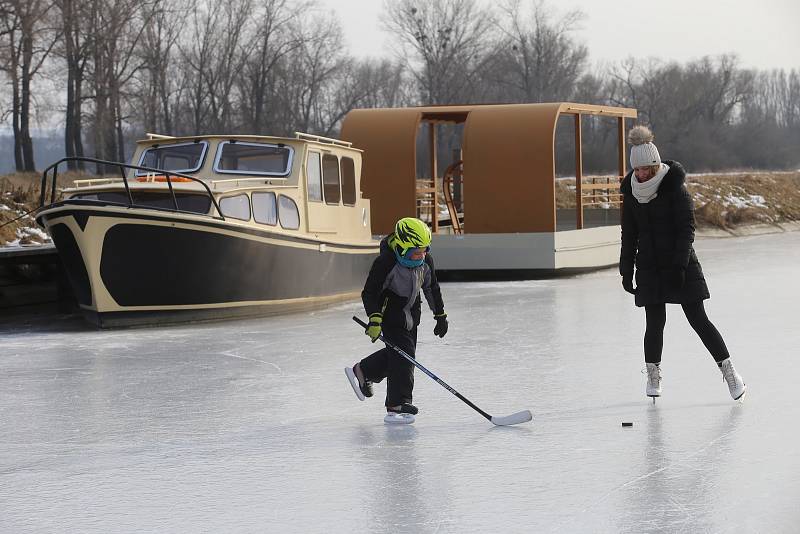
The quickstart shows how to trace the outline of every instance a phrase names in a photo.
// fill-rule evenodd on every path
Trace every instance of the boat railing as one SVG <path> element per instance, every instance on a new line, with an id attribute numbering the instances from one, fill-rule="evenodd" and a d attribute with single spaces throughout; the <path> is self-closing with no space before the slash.
<path id="1" fill-rule="evenodd" d="M 353 146 L 351 142 L 341 140 L 302 132 L 295 132 L 296 139 L 307 141 L 312 141 L 324 144 L 329 144 L 348 148 Z"/>
<path id="2" fill-rule="evenodd" d="M 137 165 L 133 165 L 86 157 L 65 157 L 54 163 L 44 170 L 42 176 L 39 209 L 44 208 L 48 190 L 48 176 L 52 174 L 52 182 L 49 187 L 50 193 L 50 205 L 56 204 L 58 169 L 61 164 L 73 161 L 79 161 L 97 164 L 109 168 L 119 168 L 121 181 L 124 185 L 128 201 L 126 207 L 148 209 L 173 212 L 189 213 L 197 215 L 197 213 L 180 209 L 172 181 L 179 177 L 181 181 L 189 180 L 200 184 L 204 189 L 215 209 L 217 215 L 209 215 L 215 219 L 225 220 L 221 210 L 207 183 L 203 180 L 183 173 Z M 125 171 L 127 169 L 146 172 L 150 176 L 163 176 L 171 195 L 174 208 L 157 207 L 149 205 L 141 205 L 134 202 L 129 183 Z M 110 178 L 86 180 L 115 180 Z"/>

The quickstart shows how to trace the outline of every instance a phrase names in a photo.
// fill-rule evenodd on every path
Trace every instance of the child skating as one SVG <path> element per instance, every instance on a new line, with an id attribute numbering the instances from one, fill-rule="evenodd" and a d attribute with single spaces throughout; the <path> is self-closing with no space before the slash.
<path id="1" fill-rule="evenodd" d="M 421 316 L 421 292 L 424 296 L 436 320 L 434 334 L 442 338 L 447 333 L 448 323 L 430 249 L 431 231 L 422 220 L 410 217 L 401 219 L 396 223 L 394 232 L 381 241 L 379 255 L 373 263 L 362 293 L 363 304 L 369 320 L 365 333 L 375 342 L 381 334 L 389 341 L 413 357 L 416 349 L 417 331 Z M 385 347 L 357 362 L 354 366 L 345 368 L 345 373 L 357 397 L 362 400 L 373 395 L 372 384 L 387 380 L 385 423 L 413 424 L 418 409 L 413 405 L 414 365 L 392 349 Z"/>

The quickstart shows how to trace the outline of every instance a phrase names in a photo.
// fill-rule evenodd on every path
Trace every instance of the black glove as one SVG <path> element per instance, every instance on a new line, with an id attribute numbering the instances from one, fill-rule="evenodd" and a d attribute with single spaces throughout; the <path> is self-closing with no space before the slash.
<path id="1" fill-rule="evenodd" d="M 679 290 L 684 286 L 685 282 L 685 267 L 675 267 L 670 273 L 670 283 L 674 289 Z"/>
<path id="2" fill-rule="evenodd" d="M 634 289 L 633 282 L 633 273 L 627 274 L 622 276 L 622 285 L 625 291 L 631 294 L 636 294 L 636 290 Z"/>
<path id="3" fill-rule="evenodd" d="M 442 313 L 433 316 L 436 320 L 436 325 L 434 329 L 434 334 L 441 338 L 444 337 L 448 330 L 448 324 L 447 317 L 446 313 Z"/>

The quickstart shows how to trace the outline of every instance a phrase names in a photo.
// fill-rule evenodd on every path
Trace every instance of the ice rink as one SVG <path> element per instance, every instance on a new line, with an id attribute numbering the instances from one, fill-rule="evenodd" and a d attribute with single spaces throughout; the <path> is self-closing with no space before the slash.
<path id="1" fill-rule="evenodd" d="M 376 397 L 358 402 L 342 370 L 376 348 L 350 318 L 363 313 L 359 301 L 309 314 L 177 327 L 97 332 L 77 317 L 4 318 L 0 324 L 0 532 L 232 532 L 317 533 L 744 532 L 791 533 L 800 531 L 800 406 L 800 337 L 798 325 L 800 232 L 743 238 L 701 239 L 695 244 L 713 297 L 705 303 L 710 318 L 720 330 L 749 389 L 744 404 L 732 401 L 719 371 L 676 305 L 668 307 L 663 364 L 663 396 L 655 406 L 644 395 L 642 344 L 644 313 L 622 289 L 615 268 L 577 276 L 534 281 L 442 284 L 451 330 L 443 340 L 434 337 L 431 313 L 424 314 L 417 354 L 421 362 L 492 416 L 531 409 L 534 422 L 514 427 L 496 427 L 418 370 L 414 401 L 421 411 L 414 426 L 388 426 L 383 423 L 385 384 L 376 385 Z"/>

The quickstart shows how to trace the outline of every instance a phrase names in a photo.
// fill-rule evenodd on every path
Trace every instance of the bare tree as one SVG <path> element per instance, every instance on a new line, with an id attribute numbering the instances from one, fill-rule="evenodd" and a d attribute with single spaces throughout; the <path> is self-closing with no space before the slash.
<path id="1" fill-rule="evenodd" d="M 32 82 L 54 47 L 59 35 L 53 26 L 53 3 L 47 0 L 1 0 L 0 8 L 0 69 L 8 74 L 12 87 L 12 126 L 14 137 L 14 157 L 16 171 L 32 172 L 36 170 L 30 127 L 33 95 L 32 90 Z"/>
<path id="2" fill-rule="evenodd" d="M 524 102 L 562 101 L 571 99 L 577 83 L 587 67 L 588 53 L 586 46 L 578 43 L 571 36 L 585 16 L 580 10 L 573 10 L 555 19 L 544 0 L 531 0 L 531 10 L 527 14 L 521 0 L 506 0 L 501 9 L 504 17 L 497 23 L 502 36 L 498 52 L 498 61 L 506 66 L 497 81 L 511 88 L 511 99 Z"/>
<path id="3" fill-rule="evenodd" d="M 67 157 L 84 157 L 83 136 L 83 104 L 85 97 L 83 93 L 87 65 L 89 61 L 92 43 L 89 28 L 90 13 L 87 9 L 87 2 L 80 0 L 56 0 L 56 4 L 60 12 L 63 23 L 63 32 L 62 45 L 59 51 L 65 61 L 67 69 L 66 92 L 65 127 L 64 137 L 65 141 L 65 153 Z M 84 162 L 69 161 L 67 165 L 69 169 L 84 169 Z"/>
<path id="4" fill-rule="evenodd" d="M 269 133 L 264 129 L 270 126 L 271 113 L 280 101 L 280 96 L 275 94 L 277 72 L 283 59 L 303 46 L 303 38 L 299 28 L 299 17 L 311 7 L 310 1 L 291 6 L 287 0 L 264 0 L 255 10 L 256 29 L 252 41 L 255 48 L 246 61 L 240 85 L 243 99 L 241 106 L 243 115 L 243 128 L 253 133 Z"/>
<path id="5" fill-rule="evenodd" d="M 92 35 L 92 66 L 91 79 L 95 106 L 94 113 L 94 150 L 100 159 L 125 161 L 125 152 L 123 125 L 127 119 L 125 106 L 133 89 L 129 84 L 144 64 L 139 53 L 140 44 L 145 30 L 156 13 L 160 0 L 89 0 L 91 4 L 90 16 Z"/>
<path id="6" fill-rule="evenodd" d="M 422 102 L 426 104 L 443 104 L 470 101 L 478 71 L 485 66 L 486 58 L 493 52 L 493 18 L 489 12 L 478 8 L 475 0 L 400 0 L 385 2 L 384 26 L 400 41 L 402 58 L 409 64 L 409 69 L 419 84 Z"/>
<path id="7" fill-rule="evenodd" d="M 314 127 L 323 135 L 330 136 L 337 132 L 345 115 L 354 108 L 375 107 L 394 107 L 409 102 L 405 92 L 406 81 L 403 76 L 403 66 L 386 60 L 343 61 L 317 98 L 318 102 Z"/>
<path id="8" fill-rule="evenodd" d="M 327 132 L 332 125 L 323 119 L 323 109 L 330 103 L 324 101 L 325 90 L 335 79 L 342 66 L 342 44 L 343 40 L 341 26 L 336 18 L 314 18 L 303 30 L 304 37 L 301 45 L 288 63 L 284 81 L 286 84 L 284 89 L 290 100 L 290 109 L 293 114 L 291 125 L 295 129 L 306 132 Z"/>
<path id="9" fill-rule="evenodd" d="M 248 44 L 252 36 L 251 29 L 252 0 L 233 0 L 225 3 L 207 1 L 197 6 L 194 19 L 194 34 L 190 43 L 181 43 L 180 47 L 190 86 L 189 106 L 193 117 L 193 134 L 211 131 L 225 133 L 236 125 L 234 112 L 239 109 L 234 104 L 235 96 L 232 91 L 252 51 Z"/>
<path id="10" fill-rule="evenodd" d="M 190 0 L 182 0 L 157 5 L 145 28 L 139 49 L 143 64 L 138 82 L 141 86 L 140 96 L 137 100 L 145 130 L 174 135 L 174 115 L 184 87 L 177 70 L 176 52 L 178 39 L 194 3 Z"/>

